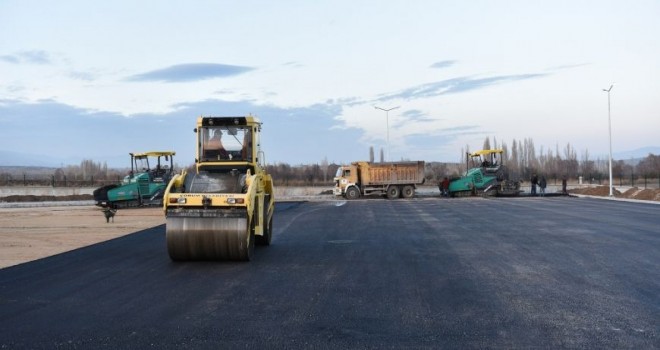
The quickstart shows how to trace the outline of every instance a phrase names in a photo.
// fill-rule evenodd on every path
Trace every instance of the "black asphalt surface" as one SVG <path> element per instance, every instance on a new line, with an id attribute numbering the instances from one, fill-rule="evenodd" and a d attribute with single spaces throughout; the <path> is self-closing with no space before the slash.
<path id="1" fill-rule="evenodd" d="M 0 349 L 106 348 L 207 349 L 265 348 L 269 349 L 420 348 L 519 348 L 660 349 L 660 205 L 590 199 L 546 198 L 363 200 L 344 202 L 277 203 L 274 239 L 271 247 L 257 247 L 253 262 L 171 262 L 166 251 L 164 225 L 60 255 L 0 270 Z"/>

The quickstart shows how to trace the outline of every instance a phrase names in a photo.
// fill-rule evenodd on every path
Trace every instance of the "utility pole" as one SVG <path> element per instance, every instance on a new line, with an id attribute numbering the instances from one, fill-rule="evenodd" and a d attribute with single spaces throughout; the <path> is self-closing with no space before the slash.
<path id="1" fill-rule="evenodd" d="M 612 143 L 611 122 L 611 118 L 610 97 L 610 93 L 614 85 L 614 83 L 607 89 L 601 89 L 605 92 L 607 92 L 608 100 L 608 119 L 609 141 L 609 196 L 612 197 L 613 195 L 613 188 L 612 183 L 613 179 L 612 168 Z"/>
<path id="2" fill-rule="evenodd" d="M 377 106 L 374 106 L 375 108 L 386 112 L 386 118 L 387 138 L 387 160 L 391 160 L 390 156 L 391 158 L 389 143 L 389 111 L 400 108 L 400 106 L 393 107 L 388 109 L 381 108 Z"/>

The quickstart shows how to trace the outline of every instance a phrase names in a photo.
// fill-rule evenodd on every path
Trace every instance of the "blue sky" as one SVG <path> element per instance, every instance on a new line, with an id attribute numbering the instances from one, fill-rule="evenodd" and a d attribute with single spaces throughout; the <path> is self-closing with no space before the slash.
<path id="1" fill-rule="evenodd" d="M 614 153 L 659 146 L 660 116 L 660 1 L 276 1 L 136 1 L 4 1 L 0 2 L 0 165 L 21 159 L 30 164 L 75 164 L 84 158 L 107 162 L 112 166 L 126 166 L 129 151 L 175 150 L 178 164 L 191 164 L 194 158 L 194 125 L 197 115 L 257 115 L 263 120 L 263 146 L 269 162 L 316 163 L 326 159 L 338 163 L 368 159 L 369 147 L 389 149 L 389 158 L 458 162 L 462 148 L 480 149 L 486 136 L 507 142 L 532 137 L 538 151 L 571 143 L 580 154 L 587 148 L 592 158 L 608 154 L 607 95 L 601 90 L 616 82 L 611 94 L 612 132 Z M 374 107 L 397 108 L 387 113 Z"/>

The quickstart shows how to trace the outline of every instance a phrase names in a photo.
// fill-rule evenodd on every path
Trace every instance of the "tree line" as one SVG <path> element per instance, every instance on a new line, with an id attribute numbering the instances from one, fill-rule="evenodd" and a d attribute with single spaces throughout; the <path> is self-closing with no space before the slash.
<path id="1" fill-rule="evenodd" d="M 550 179 L 560 179 L 564 177 L 572 181 L 582 176 L 587 182 L 594 179 L 605 180 L 609 175 L 608 159 L 592 159 L 587 149 L 579 155 L 570 142 L 561 148 L 557 145 L 552 149 L 540 147 L 538 151 L 532 139 L 512 140 L 511 145 L 504 142 L 498 143 L 496 139 L 485 138 L 482 149 L 496 149 L 501 148 L 504 152 L 503 164 L 507 167 L 510 176 L 526 181 L 534 174 L 543 175 Z M 85 159 L 78 165 L 70 165 L 57 168 L 4 168 L 0 172 L 0 185 L 30 185 L 35 184 L 59 186 L 98 185 L 119 182 L 127 173 L 126 169 L 109 168 L 106 163 Z M 272 176 L 276 186 L 331 186 L 336 172 L 342 164 L 331 163 L 325 158 L 318 163 L 310 164 L 291 165 L 287 163 L 278 163 L 267 165 L 267 170 Z M 620 179 L 633 177 L 654 178 L 660 177 L 660 155 L 650 154 L 635 165 L 623 160 L 617 160 L 612 163 L 613 176 Z M 453 178 L 462 175 L 466 169 L 465 161 L 461 162 L 426 162 L 425 176 L 426 183 L 435 184 L 445 177 Z M 471 148 L 467 146 L 461 150 L 461 157 L 464 161 Z M 369 148 L 369 161 L 376 162 L 374 148 Z M 384 162 L 384 154 L 382 148 L 379 153 L 379 162 Z M 194 165 L 189 165 L 186 170 L 194 172 Z M 183 169 L 177 165 L 175 169 Z"/>
<path id="2" fill-rule="evenodd" d="M 544 175 L 549 178 L 556 179 L 565 177 L 569 179 L 575 179 L 581 176 L 586 179 L 609 177 L 609 159 L 592 158 L 587 148 L 578 155 L 574 147 L 569 143 L 562 147 L 556 144 L 554 149 L 541 146 L 538 151 L 531 137 L 520 140 L 513 139 L 510 146 L 505 142 L 498 144 L 494 137 L 493 142 L 487 137 L 483 144 L 483 149 L 502 149 L 504 153 L 504 163 L 511 174 L 521 179 L 530 179 L 533 174 Z M 649 154 L 648 156 L 637 163 L 620 160 L 613 160 L 612 165 L 613 177 L 621 178 L 628 176 L 635 176 L 657 178 L 660 174 L 660 155 Z M 470 152 L 467 145 L 464 152 Z"/>

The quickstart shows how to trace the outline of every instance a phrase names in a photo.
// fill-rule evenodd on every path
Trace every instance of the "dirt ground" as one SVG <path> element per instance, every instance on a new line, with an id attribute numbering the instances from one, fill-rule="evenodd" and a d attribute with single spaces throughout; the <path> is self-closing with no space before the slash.
<path id="1" fill-rule="evenodd" d="M 19 206 L 11 208 L 0 208 L 0 268 L 16 265 L 90 245 L 163 224 L 165 220 L 162 208 L 147 208 L 118 210 L 113 222 L 107 223 L 101 209 L 93 205 L 71 206 L 58 206 L 57 201 L 90 201 L 94 198 L 90 195 L 55 196 L 43 195 L 11 195 L 9 196 L 0 196 L 0 203 L 50 202 L 53 206 L 39 206 L 29 207 Z M 303 200 L 318 196 L 320 189 L 315 187 L 276 188 L 276 197 Z"/>
<path id="2" fill-rule="evenodd" d="M 613 190 L 614 197 L 621 198 L 641 200 L 660 201 L 660 189 L 640 189 L 636 187 L 631 188 L 622 193 L 614 187 Z M 572 189 L 568 191 L 569 193 L 578 194 L 598 196 L 609 196 L 609 186 L 596 186 L 598 187 L 593 187 L 577 189 Z"/>
<path id="3" fill-rule="evenodd" d="M 11 266 L 68 251 L 160 225 L 166 223 L 162 208 L 146 208 L 123 210 L 117 212 L 113 222 L 107 223 L 103 213 L 100 208 L 93 206 L 63 206 L 59 207 L 0 208 L 0 268 Z"/>

